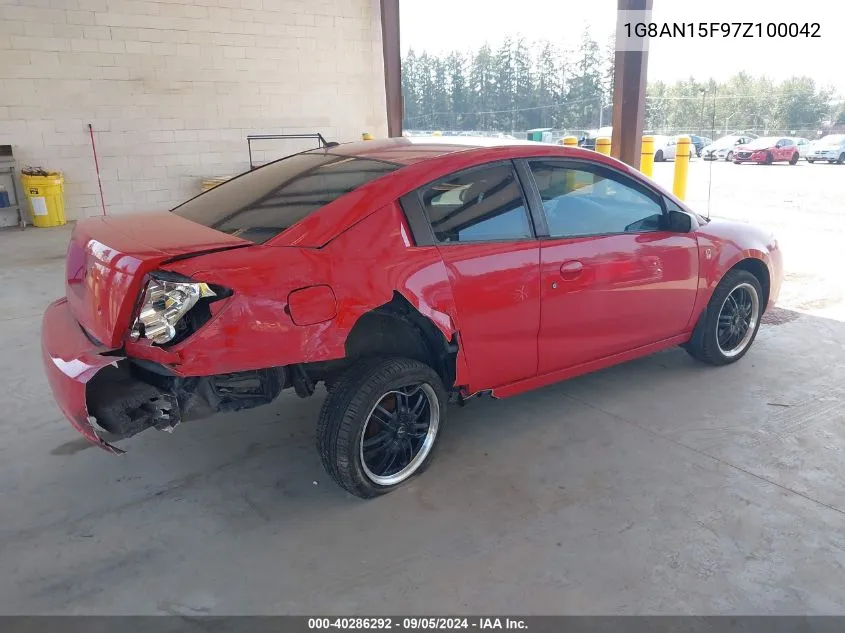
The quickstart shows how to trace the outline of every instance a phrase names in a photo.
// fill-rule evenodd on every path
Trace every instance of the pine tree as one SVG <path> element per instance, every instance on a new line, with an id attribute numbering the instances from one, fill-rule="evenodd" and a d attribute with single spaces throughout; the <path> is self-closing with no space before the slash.
<path id="1" fill-rule="evenodd" d="M 404 112 L 403 121 L 403 128 L 408 129 L 414 128 L 418 119 L 419 113 L 419 98 L 418 89 L 419 83 L 417 62 L 417 58 L 413 49 L 409 49 L 407 54 L 402 61 L 402 88 Z"/>
<path id="2" fill-rule="evenodd" d="M 468 117 L 472 116 L 468 91 L 466 75 L 466 64 L 464 55 L 457 51 L 453 51 L 446 60 L 446 71 L 449 83 L 449 104 L 454 120 L 454 128 L 460 130 L 469 128 L 465 126 L 469 123 Z"/>
<path id="3" fill-rule="evenodd" d="M 591 38 L 589 31 L 585 30 L 574 61 L 575 73 L 570 79 L 567 86 L 566 95 L 568 118 L 567 124 L 572 127 L 585 129 L 597 127 L 599 120 L 599 105 L 601 101 L 601 64 L 598 44 Z"/>
<path id="4" fill-rule="evenodd" d="M 490 47 L 485 43 L 477 52 L 472 61 L 470 76 L 470 90 L 473 108 L 476 118 L 471 127 L 481 129 L 494 129 L 492 115 L 488 113 L 493 110 L 496 97 L 496 86 L 494 74 L 494 60 Z"/>
<path id="5" fill-rule="evenodd" d="M 560 53 L 551 43 L 546 41 L 541 44 L 535 61 L 536 75 L 535 93 L 539 116 L 538 127 L 554 127 L 557 123 L 556 109 L 554 106 L 560 102 L 561 95 Z"/>

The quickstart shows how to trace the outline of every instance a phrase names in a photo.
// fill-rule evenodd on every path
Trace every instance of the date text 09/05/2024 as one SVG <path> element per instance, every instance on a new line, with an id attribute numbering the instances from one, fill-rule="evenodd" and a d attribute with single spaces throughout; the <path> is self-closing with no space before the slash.
<path id="1" fill-rule="evenodd" d="M 667 23 L 645 22 L 628 22 L 623 25 L 625 32 L 625 36 L 629 38 L 635 37 L 700 38 L 730 37 L 735 38 L 800 38 L 820 38 L 820 23 L 800 23 L 772 22 L 768 23 L 754 22 L 707 22 Z"/>
<path id="2" fill-rule="evenodd" d="M 462 617 L 423 617 L 352 617 L 308 618 L 308 630 L 350 630 L 354 631 L 369 630 L 387 630 L 416 631 L 431 630 L 435 631 L 456 630 L 527 630 L 526 622 L 521 618 L 479 617 L 472 618 Z"/>

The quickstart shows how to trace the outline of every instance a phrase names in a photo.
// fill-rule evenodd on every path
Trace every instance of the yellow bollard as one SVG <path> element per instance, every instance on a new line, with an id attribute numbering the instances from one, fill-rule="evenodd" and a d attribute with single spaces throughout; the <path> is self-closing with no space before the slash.
<path id="1" fill-rule="evenodd" d="M 574 136 L 567 136 L 562 139 L 562 144 L 567 147 L 578 147 L 578 138 Z"/>
<path id="2" fill-rule="evenodd" d="M 683 201 L 685 196 L 687 181 L 691 142 L 689 136 L 678 136 L 676 143 L 676 150 L 673 189 L 673 193 Z"/>
<path id="3" fill-rule="evenodd" d="M 373 138 L 372 134 L 368 132 L 364 132 L 363 134 L 362 132 L 362 140 L 367 141 L 373 140 Z"/>
<path id="4" fill-rule="evenodd" d="M 642 136 L 641 156 L 640 161 L 640 171 L 645 175 L 649 177 L 653 177 L 654 151 L 654 136 Z"/>
<path id="5" fill-rule="evenodd" d="M 607 137 L 600 137 L 596 139 L 595 146 L 595 151 L 602 154 L 606 155 L 610 155 L 611 149 L 611 139 Z"/>

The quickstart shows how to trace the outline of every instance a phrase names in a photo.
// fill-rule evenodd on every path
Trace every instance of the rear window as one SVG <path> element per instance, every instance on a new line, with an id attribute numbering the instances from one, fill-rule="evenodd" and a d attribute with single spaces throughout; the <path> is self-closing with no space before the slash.
<path id="1" fill-rule="evenodd" d="M 361 158 L 332 155 L 322 151 L 297 154 L 268 164 L 239 176 L 193 198 L 172 210 L 175 214 L 208 227 L 258 243 L 262 243 L 294 225 L 315 211 L 365 184 L 399 168 L 397 164 Z"/>

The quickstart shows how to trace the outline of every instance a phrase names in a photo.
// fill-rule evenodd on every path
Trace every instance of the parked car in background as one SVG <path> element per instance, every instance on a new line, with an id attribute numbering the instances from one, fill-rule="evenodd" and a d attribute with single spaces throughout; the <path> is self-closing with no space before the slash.
<path id="1" fill-rule="evenodd" d="M 803 158 L 806 159 L 811 143 L 808 139 L 801 137 L 789 137 L 795 144 L 798 150 L 799 154 L 799 158 Z"/>
<path id="2" fill-rule="evenodd" d="M 704 148 L 712 143 L 712 139 L 705 137 L 697 135 L 689 135 L 692 143 L 695 148 L 696 157 L 700 157 Z"/>
<path id="3" fill-rule="evenodd" d="M 663 135 L 654 135 L 654 162 L 662 162 L 668 160 L 674 160 L 676 155 L 676 138 Z"/>
<path id="4" fill-rule="evenodd" d="M 724 160 L 729 162 L 733 160 L 734 152 L 737 146 L 749 143 L 757 137 L 754 135 L 744 134 L 738 135 L 728 135 L 720 138 L 703 148 L 701 157 L 705 160 Z"/>
<path id="5" fill-rule="evenodd" d="M 265 165 L 227 181 L 167 212 L 87 218 L 74 225 L 67 254 L 65 295 L 48 306 L 41 327 L 43 363 L 54 395 L 69 422 L 91 442 L 113 453 L 124 452 L 109 442 L 153 428 L 168 431 L 188 420 L 267 405 L 288 388 L 307 398 L 322 381 L 328 390 L 315 427 L 319 456 L 329 476 L 350 493 L 366 499 L 389 492 L 426 469 L 448 420 L 447 404 L 485 393 L 500 399 L 681 344 L 697 360 L 717 366 L 737 362 L 751 348 L 765 310 L 777 300 L 782 279 L 782 258 L 776 238 L 750 225 L 703 217 L 635 169 L 600 153 L 546 144 L 439 137 L 365 141 L 303 152 Z M 284 411 L 272 410 L 267 418 L 284 425 Z"/>
<path id="6" fill-rule="evenodd" d="M 787 162 L 793 166 L 799 161 L 799 153 L 796 143 L 789 137 L 762 137 L 743 145 L 738 146 L 734 152 L 733 163 L 738 164 L 749 162 L 761 164 L 771 164 L 775 162 Z"/>
<path id="7" fill-rule="evenodd" d="M 813 142 L 807 152 L 806 158 L 809 163 L 813 163 L 817 161 L 824 161 L 841 164 L 845 163 L 845 134 L 835 134 L 826 136 Z"/>

